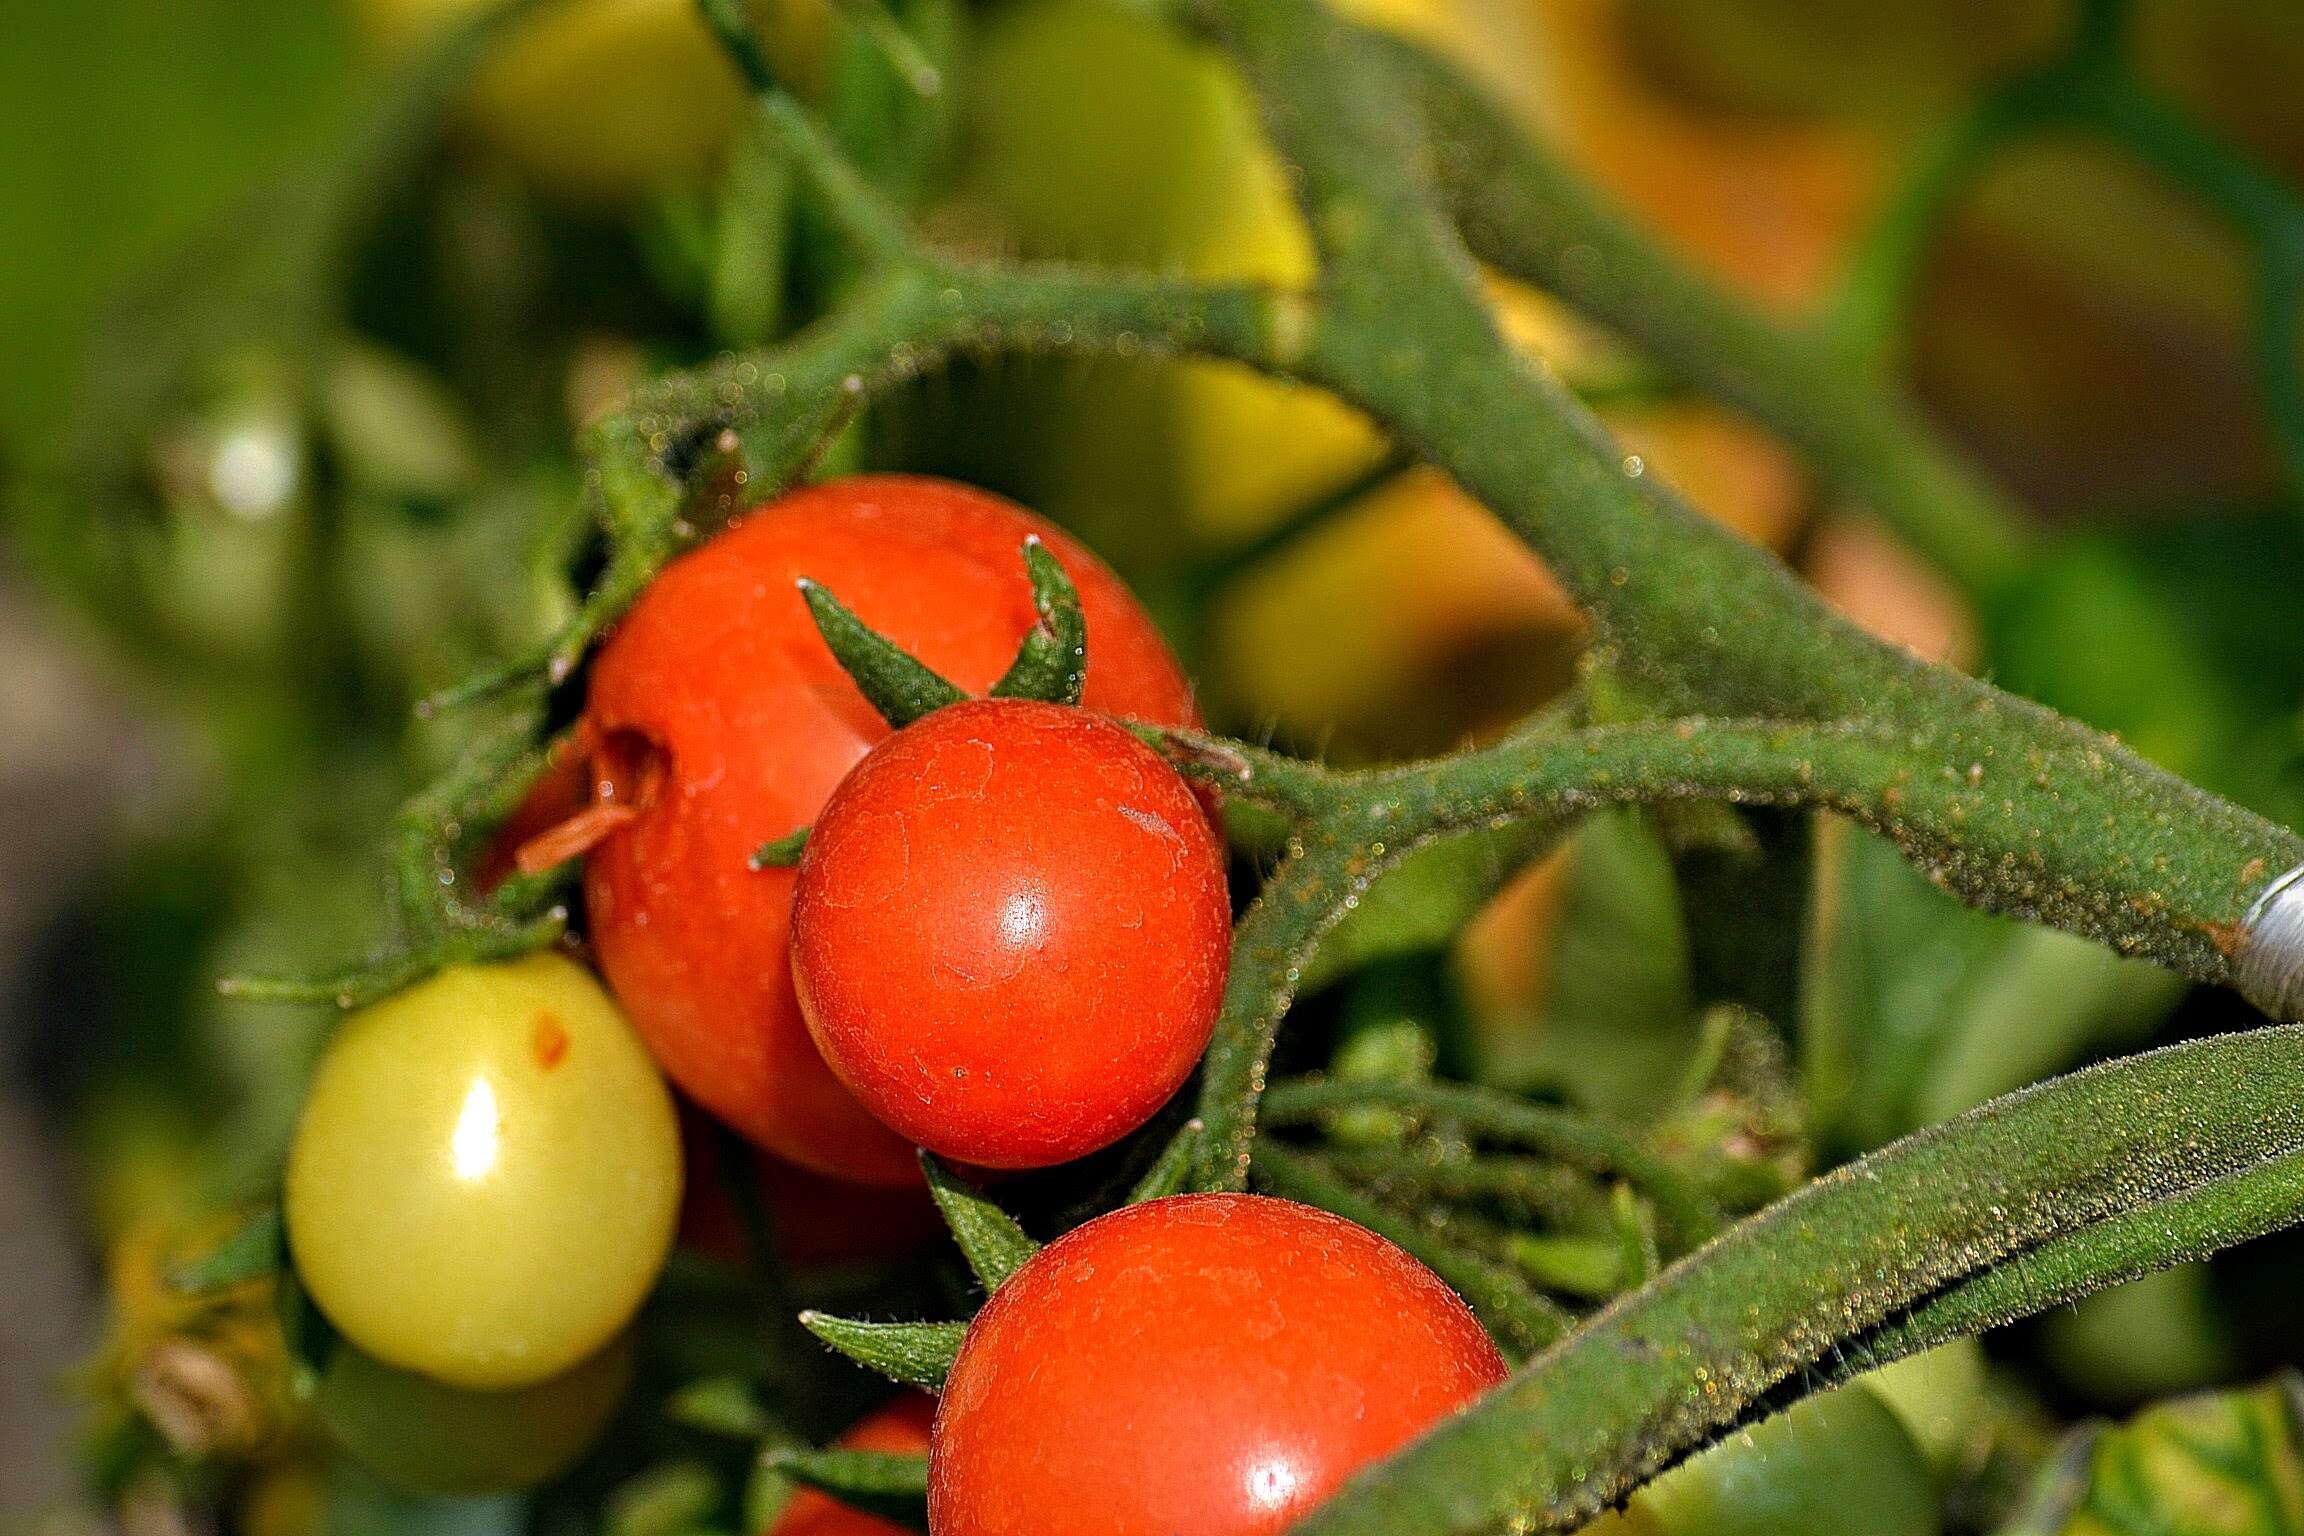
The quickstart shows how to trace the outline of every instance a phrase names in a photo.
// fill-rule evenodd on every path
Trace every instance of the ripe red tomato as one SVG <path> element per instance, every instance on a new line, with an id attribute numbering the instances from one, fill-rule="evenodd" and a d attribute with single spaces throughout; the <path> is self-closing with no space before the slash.
<path id="1" fill-rule="evenodd" d="M 1088 708 L 1161 724 L 1196 721 L 1189 685 L 1147 617 L 1114 575 L 1079 545 L 1018 507 L 967 487 L 917 478 L 872 475 L 803 490 L 765 506 L 665 569 L 599 652 L 591 680 L 586 720 L 597 741 L 595 796 L 629 804 L 636 814 L 591 851 L 585 879 L 591 938 L 609 982 L 668 1074 L 706 1108 L 788 1160 L 854 1181 L 898 1184 L 918 1179 L 911 1150 L 863 1111 L 829 1073 L 810 1041 L 792 991 L 787 947 L 792 872 L 747 867 L 755 849 L 812 821 L 834 786 L 886 729 L 824 646 L 794 584 L 803 574 L 824 584 L 863 619 L 961 687 L 981 691 L 999 678 L 1035 617 L 1020 548 L 1028 534 L 1043 538 L 1079 587 L 1089 630 Z"/>
<path id="2" fill-rule="evenodd" d="M 1189 785 L 1155 752 L 1121 726 L 1084 710 L 1027 700 L 984 699 L 939 709 L 875 747 L 831 796 L 807 841 L 793 898 L 792 968 L 807 1025 L 835 1074 L 876 1117 L 910 1140 L 958 1161 L 1001 1170 L 1046 1166 L 1097 1151 L 1145 1122 L 1183 1082 L 1207 1044 L 1224 988 L 1231 925 L 1222 849 Z"/>
<path id="3" fill-rule="evenodd" d="M 764 1536 L 911 1536 L 904 1526 L 859 1511 L 820 1492 L 804 1488 L 795 1492 L 778 1519 L 767 1530 Z M 834 1443 L 840 1449 L 916 1454 L 928 1450 L 934 1401 L 914 1392 L 899 1398 L 857 1423 Z"/>
<path id="4" fill-rule="evenodd" d="M 1195 1195 L 1145 1202 L 1094 1220 L 1045 1247 L 998 1290 L 970 1327 L 944 1389 L 931 1448 L 930 1527 L 941 1536 L 1172 1536 L 1259 1536 L 1284 1529 L 1358 1469 L 1384 1456 L 1504 1378 L 1507 1366 L 1463 1302 L 1412 1257 L 1349 1221 L 1287 1201 L 1246 1195 Z"/>
<path id="5" fill-rule="evenodd" d="M 802 1269 L 890 1262 L 920 1252 L 947 1230 L 925 1186 L 873 1187 L 832 1179 L 755 1149 L 735 1177 L 749 1177 L 761 1201 L 776 1257 L 789 1267 Z M 687 1110 L 682 1122 L 685 1181 L 677 1238 L 680 1245 L 725 1264 L 743 1268 L 754 1261 L 719 1148 L 696 1112 Z"/>

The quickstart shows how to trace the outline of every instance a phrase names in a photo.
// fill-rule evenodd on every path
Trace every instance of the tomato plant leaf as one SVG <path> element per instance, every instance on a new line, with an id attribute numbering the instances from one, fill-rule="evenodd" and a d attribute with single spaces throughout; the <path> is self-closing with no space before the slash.
<path id="1" fill-rule="evenodd" d="M 666 1401 L 666 1416 L 683 1425 L 730 1438 L 756 1440 L 768 1432 L 773 1424 L 751 1385 L 737 1377 L 711 1377 L 694 1381 L 676 1390 Z"/>
<path id="2" fill-rule="evenodd" d="M 2295 1536 L 2304 1530 L 2304 1380 L 2290 1373 L 2259 1386 L 2183 1397 L 2150 1406 L 2122 1425 L 2082 1432 L 2044 1469 L 2022 1513 L 1999 1536 L 2093 1536 L 2122 1531 L 2150 1531 L 2168 1536 Z"/>
<path id="3" fill-rule="evenodd" d="M 843 1318 L 812 1310 L 799 1313 L 799 1322 L 813 1335 L 852 1360 L 899 1383 L 935 1390 L 941 1387 L 968 1326 L 961 1322 L 876 1323 Z"/>
<path id="4" fill-rule="evenodd" d="M 1513 1069 L 1513 1087 L 1539 1082 L 1565 1090 L 1572 1103 L 1627 1118 L 1653 1112 L 1676 1080 L 1673 1068 L 1687 1058 L 1695 1036 L 1688 939 L 1670 855 L 1653 819 L 1629 810 L 1598 814 L 1576 830 L 1569 842 L 1562 905 L 1546 970 L 1550 982 L 1534 1047 Z"/>
<path id="5" fill-rule="evenodd" d="M 920 1161 L 933 1197 L 963 1255 L 989 1295 L 1038 1251 L 1040 1245 L 995 1203 L 957 1177 L 941 1160 L 923 1151 Z"/>
<path id="6" fill-rule="evenodd" d="M 171 1269 L 166 1279 L 173 1289 L 189 1294 L 206 1294 L 277 1273 L 287 1261 L 285 1230 L 280 1207 L 274 1202 L 251 1212 L 243 1222 L 197 1259 Z"/>
<path id="7" fill-rule="evenodd" d="M 762 845 L 749 859 L 749 866 L 755 870 L 771 868 L 790 868 L 798 864 L 811 828 L 804 826 L 784 836 Z"/>
<path id="8" fill-rule="evenodd" d="M 1439 840 L 1406 856 L 1369 886 L 1355 907 L 1324 937 L 1303 969 L 1302 989 L 1309 993 L 1382 959 L 1448 947 L 1467 924 L 1513 875 L 1557 840 L 1557 828 L 1540 825 L 1517 825 L 1494 831 L 1475 831 Z"/>
<path id="9" fill-rule="evenodd" d="M 604 1536 L 677 1536 L 700 1529 L 720 1502 L 723 1491 L 715 1474 L 704 1466 L 688 1461 L 671 1461 L 652 1466 L 625 1481 L 610 1494 L 603 1513 Z"/>
<path id="10" fill-rule="evenodd" d="M 968 698 L 967 694 L 860 620 L 828 590 L 812 580 L 801 578 L 798 587 L 826 644 L 872 706 L 892 728 L 900 728 L 935 710 Z"/>
<path id="11" fill-rule="evenodd" d="M 860 1510 L 918 1531 L 926 1531 L 927 1457 L 919 1455 L 844 1449 L 802 1450 L 785 1448 L 768 1452 L 764 1464 L 797 1482 L 812 1487 Z"/>

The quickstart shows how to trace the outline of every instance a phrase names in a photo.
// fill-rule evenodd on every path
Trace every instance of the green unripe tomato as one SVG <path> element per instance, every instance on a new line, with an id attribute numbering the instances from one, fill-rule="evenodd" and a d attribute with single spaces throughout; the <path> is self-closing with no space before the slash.
<path id="1" fill-rule="evenodd" d="M 627 1322 L 662 1266 L 671 1241 L 682 1180 L 673 1104 L 656 1067 L 601 986 L 565 956 L 544 953 L 508 963 L 456 967 L 348 1018 L 322 1056 L 288 1156 L 284 1205 L 293 1262 L 313 1300 L 342 1333 L 378 1360 L 468 1389 L 496 1392 L 544 1381 L 595 1354 Z"/>
<path id="2" fill-rule="evenodd" d="M 1732 1436 L 1636 1493 L 1624 1510 L 1586 1526 L 1589 1536 L 1881 1536 L 1937 1536 L 1940 1526 L 1935 1489 L 1926 1462 L 1896 1416 L 1869 1390 L 1858 1387 L 1832 1391 Z"/>
<path id="3" fill-rule="evenodd" d="M 465 1495 L 510 1491 L 542 1483 L 571 1467 L 603 1432 L 630 1382 L 632 1350 L 627 1337 L 621 1337 L 571 1370 L 532 1385 L 503 1392 L 473 1392 L 390 1366 L 347 1344 L 339 1344 L 329 1358 L 316 1396 L 319 1417 L 334 1442 L 383 1482 L 407 1492 Z"/>
<path id="4" fill-rule="evenodd" d="M 1986 1365 L 1982 1348 L 1974 1338 L 1963 1338 L 1905 1358 L 1861 1377 L 1861 1385 L 1894 1413 L 1939 1476 L 1952 1472 L 1977 1421 L 1977 1410 L 1986 1390 Z"/>

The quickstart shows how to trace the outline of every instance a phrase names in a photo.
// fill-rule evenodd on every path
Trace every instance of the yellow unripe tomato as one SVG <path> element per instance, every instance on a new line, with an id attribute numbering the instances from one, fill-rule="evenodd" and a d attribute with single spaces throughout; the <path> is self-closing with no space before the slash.
<path id="1" fill-rule="evenodd" d="M 316 1400 L 320 1418 L 334 1441 L 384 1483 L 406 1491 L 442 1494 L 481 1494 L 529 1487 L 563 1473 L 600 1437 L 631 1380 L 632 1350 L 627 1335 L 568 1371 L 528 1386 L 500 1392 L 469 1391 L 387 1365 L 346 1344 L 337 1345 L 324 1371 Z"/>
<path id="2" fill-rule="evenodd" d="M 472 80 L 465 107 L 475 128 L 541 184 L 565 196 L 612 200 L 696 178 L 708 170 L 742 117 L 745 93 L 691 0 L 558 0 L 507 30 Z M 506 0 L 355 0 L 361 26 L 387 54 L 407 54 Z M 826 22 L 824 0 L 758 0 L 753 7 L 783 67 L 798 64 Z"/>
<path id="3" fill-rule="evenodd" d="M 1301 287 L 1313 277 L 1313 247 L 1245 88 L 1221 54 L 1114 0 L 1027 0 L 989 15 L 980 38 L 972 195 L 995 211 L 1029 254 L 1157 267 L 1212 281 L 1240 280 Z M 1157 432 L 1174 456 L 1179 509 L 1197 532 L 1238 537 L 1353 478 L 1381 457 L 1383 440 L 1366 419 L 1318 390 L 1277 382 L 1222 364 L 1194 362 L 1170 368 Z M 1464 0 L 1344 0 L 1340 8 L 1356 19 L 1431 36 L 1450 33 Z M 1114 450 L 1119 474 L 1142 473 L 1130 452 Z"/>
<path id="4" fill-rule="evenodd" d="M 671 1242 L 682 1180 L 673 1102 L 654 1064 L 601 986 L 567 957 L 546 953 L 507 963 L 456 967 L 348 1018 L 323 1055 L 298 1125 L 286 1172 L 285 1213 L 294 1265 L 315 1302 L 342 1333 L 378 1359 L 461 1387 L 496 1391 L 535 1383 L 575 1366 L 622 1328 L 659 1272 Z"/>

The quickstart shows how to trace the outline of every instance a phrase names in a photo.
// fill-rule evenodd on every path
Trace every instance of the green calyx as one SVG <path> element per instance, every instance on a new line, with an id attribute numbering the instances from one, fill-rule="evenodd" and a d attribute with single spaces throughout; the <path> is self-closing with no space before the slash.
<path id="1" fill-rule="evenodd" d="M 934 711 L 971 696 L 863 622 L 825 587 L 803 577 L 798 587 L 828 648 L 868 701 L 892 729 L 900 729 Z M 1079 704 L 1087 666 L 1085 621 L 1076 587 L 1044 543 L 1034 535 L 1021 548 L 1030 581 L 1035 617 L 1008 669 L 990 690 L 990 697 L 1028 699 L 1070 705 Z M 754 864 L 772 863 L 765 848 Z"/>

